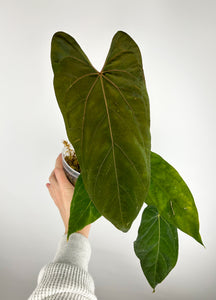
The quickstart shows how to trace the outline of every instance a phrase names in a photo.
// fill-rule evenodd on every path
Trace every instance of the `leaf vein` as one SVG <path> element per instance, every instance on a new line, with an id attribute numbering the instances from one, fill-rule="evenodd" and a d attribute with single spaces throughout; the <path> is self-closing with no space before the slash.
<path id="1" fill-rule="evenodd" d="M 97 81 L 99 77 L 98 75 L 96 79 L 97 80 L 95 80 L 90 89 L 86 97 L 85 103 L 84 106 L 83 118 L 82 123 L 81 138 L 81 147 L 82 157 L 84 157 L 83 152 L 83 143 L 84 129 L 84 125 L 85 117 L 86 109 L 87 101 L 91 92 Z"/>
<path id="2" fill-rule="evenodd" d="M 137 173 L 138 177 L 142 182 L 144 184 L 143 180 L 142 180 L 138 171 L 134 163 L 132 162 L 134 161 L 131 161 L 125 152 L 121 147 L 121 146 L 116 143 L 114 143 L 122 152 L 131 164 L 134 168 Z"/>
<path id="3" fill-rule="evenodd" d="M 75 84 L 82 79 L 88 76 L 94 75 L 98 75 L 98 73 L 90 73 L 86 74 L 77 78 L 76 80 L 72 82 L 66 90 L 65 95 L 63 101 L 64 101 L 67 95 L 67 94 L 73 86 Z"/>
<path id="4" fill-rule="evenodd" d="M 103 71 L 103 73 L 112 72 L 122 72 L 126 73 L 135 78 L 137 77 L 135 76 L 129 72 L 124 70 L 118 69 L 111 69 L 113 70 L 109 70 Z"/>
<path id="5" fill-rule="evenodd" d="M 95 180 L 94 189 L 94 196 L 95 194 L 95 190 L 98 176 L 102 167 L 102 166 L 104 163 L 106 159 L 109 154 L 110 150 L 111 152 L 112 146 L 110 146 L 110 147 L 107 152 L 107 153 L 104 158 L 103 161 L 102 161 L 97 173 Z M 95 199 L 95 196 L 94 197 Z"/>

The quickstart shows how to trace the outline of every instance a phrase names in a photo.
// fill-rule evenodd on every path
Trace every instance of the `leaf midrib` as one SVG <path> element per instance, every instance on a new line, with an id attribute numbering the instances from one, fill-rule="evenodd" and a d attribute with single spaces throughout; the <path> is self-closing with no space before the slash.
<path id="1" fill-rule="evenodd" d="M 119 185 L 117 172 L 115 156 L 114 147 L 114 143 L 112 133 L 111 124 L 109 114 L 108 106 L 103 83 L 103 78 L 101 73 L 100 79 L 103 93 L 104 97 L 104 101 L 105 103 L 106 109 L 108 120 L 109 127 L 110 131 L 110 135 L 112 144 L 112 149 L 113 155 L 114 167 L 116 179 L 117 186 L 118 198 L 119 203 L 119 207 L 121 218 L 122 224 L 124 224 L 123 220 L 122 209 L 120 200 L 120 196 Z"/>
<path id="2" fill-rule="evenodd" d="M 156 286 L 156 274 L 158 261 L 160 248 L 160 214 L 157 215 L 158 221 L 158 245 L 156 257 L 155 263 L 154 276 L 154 286 Z"/>

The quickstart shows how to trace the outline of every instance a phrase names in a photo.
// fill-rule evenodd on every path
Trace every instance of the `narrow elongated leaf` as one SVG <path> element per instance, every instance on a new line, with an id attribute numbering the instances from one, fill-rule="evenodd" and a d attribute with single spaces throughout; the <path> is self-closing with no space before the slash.
<path id="1" fill-rule="evenodd" d="M 134 249 L 135 253 L 140 260 L 141 266 L 144 273 L 149 283 L 154 290 L 156 285 L 164 280 L 164 279 L 173 268 L 176 264 L 178 256 L 178 239 L 177 228 L 166 221 L 157 211 L 156 207 L 152 206 L 147 206 L 142 215 L 141 223 L 138 231 L 138 235 L 136 240 L 134 243 Z"/>
<path id="2" fill-rule="evenodd" d="M 174 225 L 181 230 L 196 239 L 199 243 L 203 244 L 199 232 L 199 221 L 197 209 L 192 195 L 188 187 L 177 171 L 167 162 L 163 158 L 157 154 L 151 151 L 151 183 L 146 201 L 147 204 L 156 206 L 160 214 L 170 223 Z"/>
<path id="3" fill-rule="evenodd" d="M 118 31 L 113 38 L 104 66 L 100 72 L 93 67 L 76 41 L 69 35 L 63 32 L 56 32 L 52 38 L 51 57 L 54 74 L 54 87 L 57 100 L 63 116 L 68 137 L 76 152 L 82 172 L 82 176 L 86 191 L 100 213 L 118 228 L 124 232 L 128 231 L 133 221 L 139 212 L 147 195 L 150 182 L 150 149 L 151 145 L 149 101 L 144 78 L 141 55 L 138 47 L 131 37 L 122 31 Z"/>
<path id="4" fill-rule="evenodd" d="M 71 234 L 80 230 L 86 226 L 87 225 L 92 223 L 98 219 L 101 215 L 97 210 L 93 203 L 89 197 L 88 194 L 85 189 L 82 178 L 82 174 L 80 174 L 76 182 L 73 196 L 70 209 L 70 214 L 68 230 L 67 239 L 68 239 Z"/>

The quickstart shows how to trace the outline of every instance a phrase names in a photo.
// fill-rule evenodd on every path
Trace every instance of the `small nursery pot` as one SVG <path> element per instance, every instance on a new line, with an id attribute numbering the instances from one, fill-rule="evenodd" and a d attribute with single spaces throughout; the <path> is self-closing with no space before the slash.
<path id="1" fill-rule="evenodd" d="M 63 168 L 66 176 L 73 186 L 75 186 L 76 181 L 78 177 L 81 174 L 69 166 L 65 159 L 65 158 L 67 155 L 67 149 L 64 145 L 64 147 L 62 151 L 62 158 Z M 74 150 L 73 146 L 71 144 L 70 147 Z"/>

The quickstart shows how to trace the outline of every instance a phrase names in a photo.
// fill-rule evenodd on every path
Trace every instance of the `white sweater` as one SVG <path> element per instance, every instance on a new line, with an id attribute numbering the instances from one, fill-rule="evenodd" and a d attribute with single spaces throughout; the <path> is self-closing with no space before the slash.
<path id="1" fill-rule="evenodd" d="M 63 300 L 69 299 L 72 300 L 97 300 L 94 292 L 95 288 L 93 279 L 88 272 L 88 265 L 91 254 L 91 248 L 89 240 L 83 235 L 79 233 L 74 233 L 69 236 L 69 240 L 67 243 L 67 236 L 65 233 L 60 239 L 56 253 L 53 261 L 44 266 L 40 271 L 38 276 L 36 288 L 28 299 L 29 300 L 43 300 L 41 299 L 52 300 L 56 299 Z"/>

